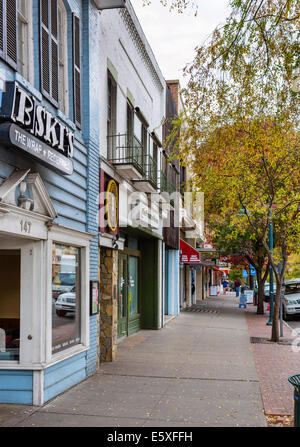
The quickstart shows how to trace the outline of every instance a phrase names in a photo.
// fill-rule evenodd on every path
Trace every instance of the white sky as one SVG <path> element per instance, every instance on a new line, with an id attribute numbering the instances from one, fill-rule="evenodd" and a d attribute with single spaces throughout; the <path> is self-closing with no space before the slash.
<path id="1" fill-rule="evenodd" d="M 195 54 L 194 48 L 203 43 L 216 26 L 225 22 L 225 18 L 229 15 L 228 0 L 197 0 L 198 6 L 198 15 L 194 18 L 194 11 L 190 9 L 181 14 L 174 11 L 170 12 L 168 7 L 163 7 L 158 0 L 153 0 L 151 5 L 143 7 L 143 0 L 130 0 L 134 8 L 141 25 L 165 79 L 179 79 L 182 87 L 186 85 L 186 78 L 183 78 L 182 71 L 186 64 L 193 61 Z"/>

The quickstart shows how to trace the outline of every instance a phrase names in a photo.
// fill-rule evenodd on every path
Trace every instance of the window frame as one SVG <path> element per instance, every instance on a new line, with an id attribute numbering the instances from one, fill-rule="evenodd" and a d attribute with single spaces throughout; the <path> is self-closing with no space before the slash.
<path id="1" fill-rule="evenodd" d="M 52 32 L 52 9 L 50 6 L 52 0 L 46 0 L 48 3 L 48 23 L 47 28 L 43 21 L 42 0 L 39 0 L 39 29 L 40 37 L 39 35 L 40 57 L 40 68 L 40 89 L 43 96 L 53 105 L 59 110 L 59 98 L 60 94 L 59 89 L 59 79 L 57 83 L 58 93 L 58 99 L 54 98 L 53 93 L 53 78 L 52 45 L 52 39 L 57 47 L 57 54 L 58 54 L 56 67 L 59 75 L 59 51 L 58 32 L 57 28 L 57 37 Z M 43 38 L 42 34 L 43 30 L 47 33 L 48 37 L 48 49 L 49 77 L 49 92 L 45 89 L 43 79 Z M 56 13 L 57 19 L 56 23 L 58 24 L 58 0 L 57 1 L 57 8 Z"/>
<path id="2" fill-rule="evenodd" d="M 46 360 L 47 364 L 51 364 L 56 363 L 74 355 L 75 354 L 89 349 L 89 312 L 90 308 L 89 291 L 89 243 L 90 237 L 83 233 L 84 239 L 75 234 L 71 235 L 72 231 L 63 228 L 53 227 L 49 233 L 47 244 L 48 248 L 47 252 L 48 260 L 47 264 L 48 268 L 47 277 L 47 288 L 46 299 L 47 297 L 46 312 L 47 316 L 46 321 Z M 80 296 L 81 302 L 80 313 L 80 343 L 58 352 L 52 353 L 52 244 L 54 243 L 73 246 L 80 249 L 81 270 L 80 277 Z"/>
<path id="3" fill-rule="evenodd" d="M 27 81 L 34 85 L 34 78 L 33 45 L 33 31 L 32 27 L 33 19 L 32 4 L 32 0 L 25 0 L 26 18 L 23 14 L 19 8 L 19 0 L 17 0 L 17 34 L 18 38 L 17 69 L 18 73 Z M 25 27 L 24 50 L 24 59 L 23 63 L 25 67 L 25 70 L 20 71 L 20 60 L 19 41 L 20 31 L 19 21 L 21 21 Z"/>
<path id="4" fill-rule="evenodd" d="M 68 44 L 68 13 L 66 8 L 62 0 L 58 0 L 57 6 L 58 28 L 58 34 L 57 38 L 58 46 L 58 73 L 59 77 L 58 88 L 58 108 L 65 116 L 69 116 L 70 105 L 69 104 L 69 71 Z M 61 79 L 61 66 L 63 66 L 63 79 Z M 62 20 L 60 22 L 60 16 Z"/>

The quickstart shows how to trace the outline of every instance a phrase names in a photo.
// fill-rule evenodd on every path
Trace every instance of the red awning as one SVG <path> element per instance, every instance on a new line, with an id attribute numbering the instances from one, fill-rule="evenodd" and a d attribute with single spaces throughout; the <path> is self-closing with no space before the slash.
<path id="1" fill-rule="evenodd" d="M 198 251 L 190 245 L 184 241 L 185 240 L 180 239 L 180 262 L 186 264 L 199 264 L 200 262 L 200 255 Z"/>

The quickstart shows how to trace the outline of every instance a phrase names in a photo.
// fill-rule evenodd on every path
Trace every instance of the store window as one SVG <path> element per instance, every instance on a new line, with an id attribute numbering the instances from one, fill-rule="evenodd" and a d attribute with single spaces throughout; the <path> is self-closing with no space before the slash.
<path id="1" fill-rule="evenodd" d="M 56 243 L 53 243 L 52 250 L 52 354 L 68 348 L 81 342 L 81 332 L 80 334 L 81 321 L 80 317 L 81 313 L 80 305 L 81 301 L 81 285 L 80 276 L 81 270 L 80 249 L 75 247 L 67 246 Z"/>
<path id="2" fill-rule="evenodd" d="M 0 326 L 0 360 L 19 360 L 20 330 L 20 250 L 0 250 Z"/>

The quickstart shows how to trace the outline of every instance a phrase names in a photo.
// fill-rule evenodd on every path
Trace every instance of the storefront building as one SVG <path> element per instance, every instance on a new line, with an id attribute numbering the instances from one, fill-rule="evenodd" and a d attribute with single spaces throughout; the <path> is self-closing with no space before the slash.
<path id="1" fill-rule="evenodd" d="M 0 71 L 0 275 L 0 403 L 12 403 L 40 405 L 94 373 L 97 365 L 97 312 L 91 311 L 91 280 L 98 281 L 97 201 L 99 177 L 94 178 L 89 174 L 99 166 L 97 130 L 90 118 L 93 106 L 89 93 L 90 88 L 91 28 L 97 23 L 98 9 L 90 2 L 59 0 L 44 1 L 32 0 L 10 2 L 3 0 L 1 4 Z M 92 296 L 97 300 L 97 282 L 93 282 Z"/>
<path id="2" fill-rule="evenodd" d="M 178 315 L 180 310 L 179 301 L 179 245 L 180 221 L 176 212 L 176 206 L 178 210 L 179 190 L 179 177 L 180 171 L 179 160 L 173 157 L 175 149 L 175 140 L 172 145 L 164 143 L 162 162 L 162 171 L 161 175 L 162 183 L 162 194 L 168 202 L 170 207 L 163 227 L 164 270 L 163 285 L 164 293 L 163 322 L 166 323 Z M 175 81 L 166 81 L 167 86 L 166 91 L 166 119 L 163 128 L 164 142 L 166 142 L 173 129 L 173 122 L 178 115 L 177 107 L 174 96 L 169 84 Z"/>
<path id="3" fill-rule="evenodd" d="M 102 361 L 110 361 L 116 358 L 118 341 L 142 329 L 159 329 L 162 324 L 162 275 L 163 247 L 162 222 L 159 205 L 152 206 L 152 195 L 159 194 L 160 186 L 162 126 L 165 110 L 165 82 L 131 4 L 129 0 L 122 9 L 109 9 L 101 13 L 99 38 L 100 46 L 98 59 L 100 70 L 100 112 L 99 116 L 101 165 L 100 176 L 100 227 L 99 243 L 100 257 L 100 357 Z M 115 219 L 111 219 L 111 214 L 116 211 Z"/>

